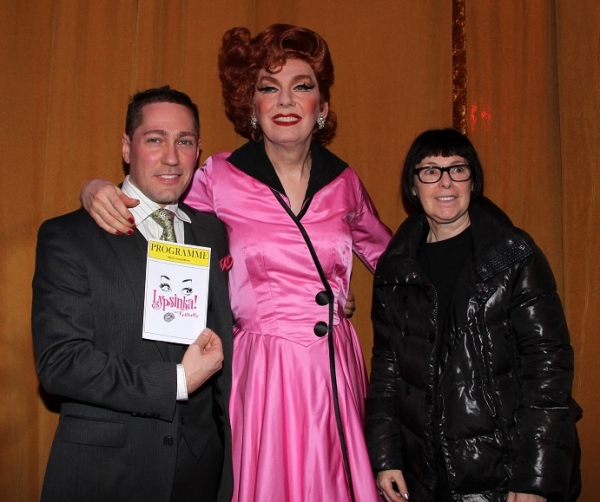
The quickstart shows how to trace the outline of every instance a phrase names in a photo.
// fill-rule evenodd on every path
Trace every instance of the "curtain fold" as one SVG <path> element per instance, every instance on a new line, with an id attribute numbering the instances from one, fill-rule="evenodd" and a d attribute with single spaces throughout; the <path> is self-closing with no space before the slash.
<path id="1" fill-rule="evenodd" d="M 576 368 L 574 384 L 574 395 L 584 409 L 584 417 L 579 426 L 582 443 L 583 494 L 580 500 L 594 500 L 600 485 L 594 469 L 600 462 L 600 419 L 597 388 L 600 381 L 600 366 L 598 362 L 600 315 L 600 268 L 597 261 L 600 256 L 600 120 L 600 2 L 578 2 L 577 6 L 565 0 L 556 0 L 558 89 L 560 126 L 562 196 L 563 200 L 562 216 L 563 226 L 562 238 L 564 258 L 564 285 L 563 298 L 575 353 Z"/>

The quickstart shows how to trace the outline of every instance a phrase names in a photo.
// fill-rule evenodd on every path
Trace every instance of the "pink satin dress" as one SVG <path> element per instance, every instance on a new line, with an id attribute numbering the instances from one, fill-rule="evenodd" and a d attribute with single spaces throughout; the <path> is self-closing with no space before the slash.
<path id="1" fill-rule="evenodd" d="M 234 501 L 346 502 L 350 499 L 334 411 L 327 336 L 316 337 L 313 326 L 320 321 L 328 322 L 328 307 L 316 304 L 315 296 L 323 287 L 307 246 L 296 225 L 277 200 L 267 185 L 229 163 L 227 152 L 208 158 L 202 169 L 197 171 L 185 202 L 197 209 L 216 214 L 227 226 L 233 265 L 229 273 L 231 302 L 235 320 L 234 337 L 233 378 L 230 406 L 233 443 Z M 379 501 L 363 435 L 364 405 L 367 389 L 367 378 L 361 349 L 354 328 L 343 314 L 343 306 L 348 294 L 354 251 L 372 272 L 391 237 L 389 229 L 381 223 L 367 192 L 353 169 L 348 168 L 316 193 L 301 220 L 312 242 L 335 296 L 334 337 L 337 383 L 342 420 L 347 443 L 356 502 Z"/>

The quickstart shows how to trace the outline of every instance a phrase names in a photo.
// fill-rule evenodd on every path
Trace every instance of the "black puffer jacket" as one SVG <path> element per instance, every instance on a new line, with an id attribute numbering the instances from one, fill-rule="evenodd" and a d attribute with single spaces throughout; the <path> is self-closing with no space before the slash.
<path id="1" fill-rule="evenodd" d="M 375 274 L 372 316 L 375 333 L 370 390 L 367 406 L 366 438 L 374 471 L 401 469 L 407 483 L 411 502 L 433 500 L 437 481 L 432 436 L 434 418 L 439 428 L 449 487 L 454 500 L 504 501 L 508 491 L 538 494 L 553 500 L 573 500 L 578 485 L 577 475 L 570 475 L 577 445 L 573 408 L 578 408 L 570 396 L 573 376 L 573 353 L 562 307 L 548 262 L 529 235 L 514 226 L 503 212 L 487 199 L 482 198 L 469 207 L 473 241 L 473 263 L 459 281 L 463 286 L 454 300 L 454 317 L 464 321 L 451 327 L 448 363 L 436 386 L 436 354 L 440 341 L 437 325 L 436 293 L 420 268 L 418 254 L 429 228 L 423 213 L 414 214 L 403 223 L 380 260 Z M 434 399 L 440 411 L 434 416 Z"/>

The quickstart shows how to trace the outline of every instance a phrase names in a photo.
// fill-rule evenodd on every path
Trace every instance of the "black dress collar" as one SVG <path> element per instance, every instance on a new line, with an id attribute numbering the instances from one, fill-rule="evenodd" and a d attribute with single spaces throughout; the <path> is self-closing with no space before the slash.
<path id="1" fill-rule="evenodd" d="M 265 151 L 264 141 L 256 142 L 250 141 L 229 155 L 227 161 L 245 173 L 281 193 L 285 193 L 273 166 Z M 319 143 L 312 141 L 310 150 L 312 158 L 312 164 L 307 191 L 305 199 L 309 199 L 322 188 L 327 185 L 344 171 L 348 167 L 347 163 L 340 159 Z"/>

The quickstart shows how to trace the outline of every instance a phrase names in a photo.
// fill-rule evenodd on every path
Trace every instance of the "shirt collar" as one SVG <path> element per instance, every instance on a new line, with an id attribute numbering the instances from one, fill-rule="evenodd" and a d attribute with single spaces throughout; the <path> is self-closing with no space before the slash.
<path id="1" fill-rule="evenodd" d="M 128 174 L 123 182 L 121 189 L 127 196 L 140 200 L 140 204 L 132 208 L 128 208 L 135 218 L 136 225 L 138 225 L 151 215 L 156 210 L 163 207 L 150 199 L 136 187 L 132 183 Z M 191 223 L 190 217 L 179 207 L 178 203 L 163 206 L 167 209 L 171 210 L 179 220 L 187 223 Z"/>

